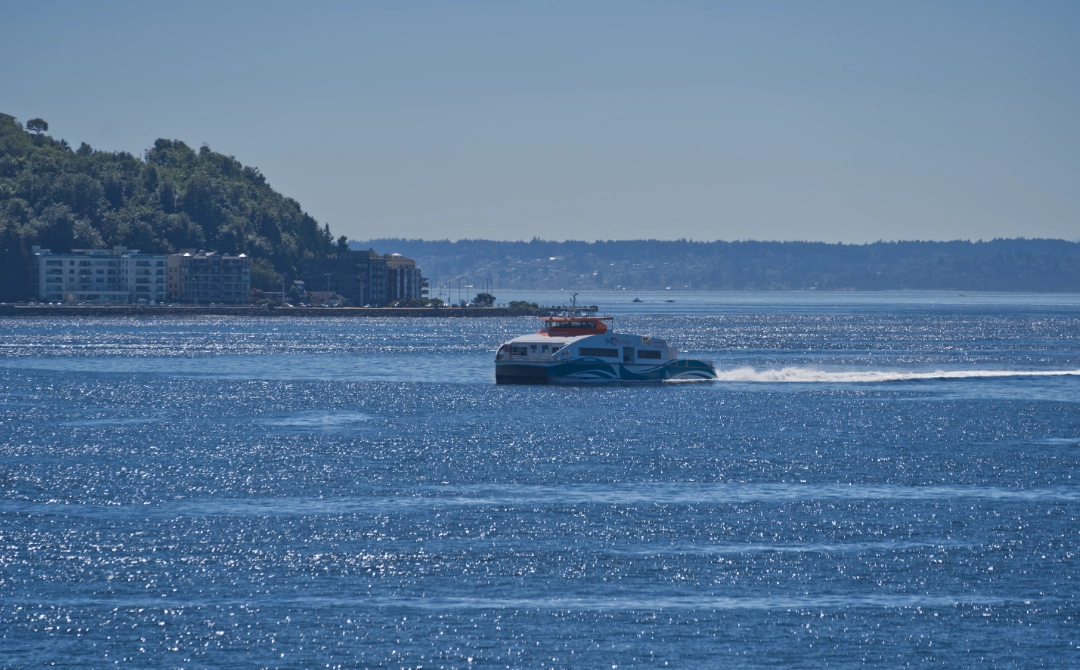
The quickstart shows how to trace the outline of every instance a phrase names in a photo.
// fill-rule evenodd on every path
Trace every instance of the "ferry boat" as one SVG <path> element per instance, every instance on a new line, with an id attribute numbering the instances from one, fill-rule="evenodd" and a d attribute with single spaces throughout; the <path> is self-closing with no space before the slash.
<path id="1" fill-rule="evenodd" d="M 502 384 L 538 384 L 594 382 L 652 382 L 717 379 L 715 369 L 710 361 L 679 358 L 676 349 L 663 340 L 640 335 L 612 333 L 608 328 L 613 317 L 601 317 L 577 309 L 575 293 L 573 305 L 563 316 L 544 317 L 542 328 L 536 333 L 515 338 L 500 346 L 495 357 L 496 382 Z"/>

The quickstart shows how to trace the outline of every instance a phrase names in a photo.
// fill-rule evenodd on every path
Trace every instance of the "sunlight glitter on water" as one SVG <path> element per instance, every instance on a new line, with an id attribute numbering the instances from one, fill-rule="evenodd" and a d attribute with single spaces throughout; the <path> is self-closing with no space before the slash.
<path id="1" fill-rule="evenodd" d="M 308 666 L 543 667 L 758 665 L 802 666 L 915 663 L 1024 665 L 1031 657 L 1066 666 L 1074 651 L 1076 528 L 1080 516 L 1079 307 L 1062 300 L 1003 299 L 929 305 L 887 296 L 753 301 L 692 303 L 683 314 L 638 305 L 619 315 L 619 326 L 668 339 L 733 376 L 715 383 L 643 386 L 499 387 L 490 378 L 494 346 L 535 326 L 531 320 L 0 320 L 0 653 L 9 665 L 213 666 Z"/>

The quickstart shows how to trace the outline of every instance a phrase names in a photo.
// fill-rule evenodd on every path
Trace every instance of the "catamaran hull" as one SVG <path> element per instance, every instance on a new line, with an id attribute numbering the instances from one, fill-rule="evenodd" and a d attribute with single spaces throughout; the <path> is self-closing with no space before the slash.
<path id="1" fill-rule="evenodd" d="M 609 382 L 619 383 L 716 380 L 716 374 L 712 365 L 704 361 L 681 359 L 658 365 L 625 365 L 586 360 L 548 363 L 544 362 L 496 362 L 496 382 L 502 384 L 545 384 L 568 383 Z"/>
<path id="2" fill-rule="evenodd" d="M 535 365 L 515 363 L 496 363 L 496 382 L 502 384 L 545 384 L 550 383 L 546 368 L 543 364 Z"/>

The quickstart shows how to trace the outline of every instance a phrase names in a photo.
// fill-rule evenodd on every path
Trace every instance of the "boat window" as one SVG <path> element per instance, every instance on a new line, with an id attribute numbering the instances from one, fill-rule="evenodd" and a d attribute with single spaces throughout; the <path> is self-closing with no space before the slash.
<path id="1" fill-rule="evenodd" d="M 578 329 L 596 329 L 596 322 L 590 321 L 562 321 L 560 322 L 547 322 L 546 328 L 554 328 L 559 329 L 563 328 Z"/>
<path id="2" fill-rule="evenodd" d="M 640 350 L 636 351 L 639 358 L 648 359 L 659 359 L 662 357 L 660 351 L 648 350 Z"/>
<path id="3" fill-rule="evenodd" d="M 580 347 L 578 351 L 580 356 L 603 357 L 617 358 L 619 354 L 617 349 L 594 348 L 586 347 Z"/>
<path id="4" fill-rule="evenodd" d="M 531 346 L 530 344 L 530 349 L 535 352 L 537 348 L 537 346 L 536 344 L 532 344 Z"/>

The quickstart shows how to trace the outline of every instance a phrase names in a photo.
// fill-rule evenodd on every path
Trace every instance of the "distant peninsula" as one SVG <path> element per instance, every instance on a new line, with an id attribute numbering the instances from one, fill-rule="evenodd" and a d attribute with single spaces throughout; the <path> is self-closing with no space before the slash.
<path id="1" fill-rule="evenodd" d="M 975 291 L 1080 292 L 1080 242 L 1042 239 L 1004 239 L 944 242 L 912 241 L 841 244 L 798 242 L 651 240 L 580 242 L 557 242 L 535 239 L 526 243 L 483 240 L 433 241 L 393 238 L 349 242 L 356 248 L 389 247 L 416 260 L 430 279 L 433 296 L 441 283 L 487 285 L 499 289 L 519 289 L 760 290 L 899 290 L 924 289 Z"/>
<path id="2" fill-rule="evenodd" d="M 273 190 L 259 170 L 203 146 L 196 151 L 180 140 L 158 139 L 142 158 L 126 152 L 97 151 L 84 142 L 76 149 L 45 134 L 49 125 L 42 119 L 30 119 L 24 126 L 9 115 L 0 114 L 0 301 L 27 300 L 31 295 L 31 253 L 34 245 L 65 253 L 73 248 L 92 249 L 122 246 L 154 254 L 172 253 L 184 249 L 208 249 L 251 257 L 251 287 L 270 290 L 280 285 L 282 273 L 295 277 L 301 272 L 304 257 L 317 257 L 344 248 L 345 238 L 334 239 L 327 224 L 322 226 L 295 201 Z"/>
<path id="3" fill-rule="evenodd" d="M 34 246 L 60 251 L 121 247 L 166 255 L 186 249 L 209 249 L 250 258 L 250 288 L 270 291 L 280 288 L 283 276 L 302 277 L 305 259 L 322 258 L 350 250 L 388 249 L 415 260 L 430 280 L 432 296 L 440 284 L 461 284 L 503 289 L 877 290 L 934 289 L 976 291 L 1080 292 L 1080 242 L 1042 239 L 1004 239 L 942 242 L 910 241 L 845 244 L 798 242 L 647 240 L 581 242 L 528 241 L 380 239 L 347 240 L 303 211 L 298 202 L 273 190 L 259 170 L 204 146 L 197 150 L 178 140 L 159 139 L 140 157 L 124 152 L 98 151 L 83 142 L 77 149 L 48 135 L 48 122 L 34 118 L 23 124 L 7 114 L 0 114 L 0 303 L 31 299 L 31 260 Z"/>

